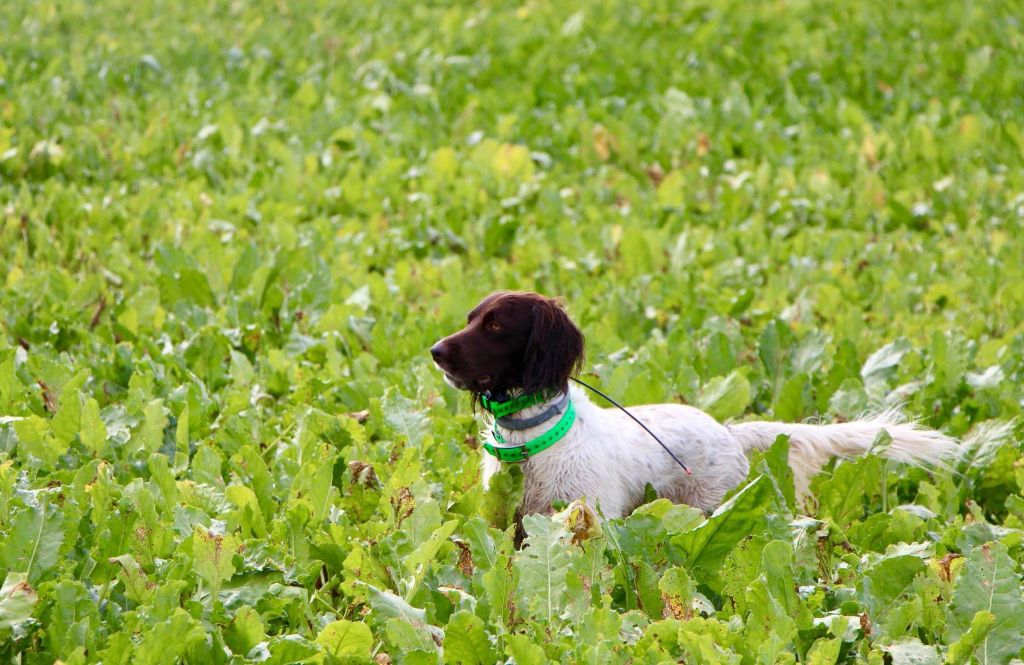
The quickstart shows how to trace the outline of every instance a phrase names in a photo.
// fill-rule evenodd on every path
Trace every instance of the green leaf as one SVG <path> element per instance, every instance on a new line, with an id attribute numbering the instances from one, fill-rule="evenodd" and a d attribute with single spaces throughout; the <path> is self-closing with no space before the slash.
<path id="1" fill-rule="evenodd" d="M 940 665 L 941 660 L 934 646 L 925 645 L 915 638 L 898 641 L 881 647 L 892 659 L 892 665 Z"/>
<path id="2" fill-rule="evenodd" d="M 773 491 L 769 480 L 763 476 L 758 476 L 717 509 L 708 520 L 696 528 L 672 538 L 671 542 L 680 549 L 687 564 L 702 575 L 712 575 L 720 568 L 725 559 L 740 540 L 754 532 L 764 524 L 765 510 Z"/>
<path id="3" fill-rule="evenodd" d="M 60 456 L 67 452 L 69 445 L 51 434 L 49 421 L 36 415 L 13 421 L 13 427 L 19 442 L 18 450 L 23 454 L 31 455 L 42 461 L 45 466 L 50 467 L 55 465 Z"/>
<path id="4" fill-rule="evenodd" d="M 101 454 L 106 445 L 107 439 L 107 428 L 101 417 L 98 402 L 92 397 L 82 399 L 80 439 L 87 449 L 97 455 Z"/>
<path id="5" fill-rule="evenodd" d="M 915 577 L 926 569 L 924 558 L 930 551 L 927 545 L 904 545 L 891 548 L 886 554 L 875 558 L 864 571 L 859 587 L 859 593 L 873 620 L 878 621 L 882 613 L 892 606 L 899 597 L 908 591 Z"/>
<path id="6" fill-rule="evenodd" d="M 704 387 L 698 400 L 698 406 L 720 421 L 724 421 L 742 414 L 750 402 L 751 394 L 749 381 L 740 373 L 733 371 L 726 378 L 718 377 L 714 378 Z"/>
<path id="7" fill-rule="evenodd" d="M 65 538 L 61 517 L 55 505 L 49 502 L 39 504 L 33 503 L 17 512 L 0 547 L 0 564 L 10 571 L 26 574 L 27 581 L 34 585 L 45 578 L 56 568 L 60 558 L 60 550 Z"/>
<path id="8" fill-rule="evenodd" d="M 206 632 L 201 624 L 190 616 L 184 609 L 176 608 L 170 618 L 157 624 L 146 631 L 134 653 L 132 662 L 142 665 L 162 665 L 177 661 L 190 647 L 205 642 Z"/>
<path id="9" fill-rule="evenodd" d="M 149 402 L 144 409 L 144 421 L 137 434 L 139 446 L 146 452 L 153 453 L 160 449 L 164 442 L 164 431 L 169 421 L 162 400 L 156 399 Z"/>
<path id="10" fill-rule="evenodd" d="M 516 554 L 515 564 L 521 576 L 520 590 L 532 615 L 549 622 L 560 613 L 565 597 L 565 586 L 569 558 L 566 544 L 568 533 L 560 522 L 544 515 L 528 515 L 522 520 L 526 532 L 525 549 Z"/>
<path id="11" fill-rule="evenodd" d="M 518 608 L 520 574 L 520 570 L 513 565 L 513 558 L 510 552 L 502 551 L 497 554 L 493 567 L 482 576 L 482 584 L 490 609 L 490 619 L 493 623 L 506 628 L 510 628 L 510 623 Z"/>
<path id="12" fill-rule="evenodd" d="M 786 355 L 786 351 L 793 342 L 793 335 L 787 324 L 777 319 L 770 322 L 762 332 L 758 347 L 758 354 L 765 368 L 767 375 L 773 386 L 777 386 L 782 376 Z"/>
<path id="13" fill-rule="evenodd" d="M 827 639 L 822 637 L 814 642 L 808 652 L 807 657 L 805 662 L 811 665 L 833 665 L 837 662 L 842 644 L 842 640 L 838 638 Z"/>
<path id="14" fill-rule="evenodd" d="M 524 489 L 524 484 L 522 471 L 518 466 L 506 464 L 490 478 L 490 483 L 484 494 L 482 512 L 488 523 L 497 529 L 504 530 L 514 523 L 516 511 L 522 501 Z"/>
<path id="15" fill-rule="evenodd" d="M 458 520 L 449 520 L 435 530 L 430 537 L 418 546 L 416 550 L 407 556 L 405 560 L 405 564 L 409 569 L 414 570 L 419 568 L 434 560 L 437 554 L 440 549 L 455 530 L 459 522 Z"/>
<path id="16" fill-rule="evenodd" d="M 444 630 L 427 623 L 425 610 L 411 606 L 407 601 L 389 591 L 380 589 L 368 584 L 363 584 L 370 594 L 370 604 L 378 620 L 397 621 L 407 627 L 413 637 L 416 648 L 423 650 L 434 650 L 438 644 L 442 643 L 444 638 Z"/>
<path id="17" fill-rule="evenodd" d="M 674 567 L 665 572 L 658 584 L 666 608 L 672 617 L 679 619 L 686 619 L 693 616 L 693 600 L 696 589 L 693 581 L 684 568 Z"/>
<path id="18" fill-rule="evenodd" d="M 211 588 L 215 598 L 222 583 L 231 579 L 236 570 L 233 561 L 234 556 L 241 546 L 240 540 L 234 535 L 223 536 L 212 532 L 200 526 L 195 529 L 192 539 L 193 563 L 195 571 Z"/>
<path id="19" fill-rule="evenodd" d="M 808 415 L 812 408 L 811 386 L 808 376 L 804 374 L 796 374 L 787 380 L 780 391 L 774 405 L 774 413 L 775 419 L 788 422 L 800 422 Z"/>
<path id="20" fill-rule="evenodd" d="M 315 642 L 324 648 L 324 652 L 335 659 L 351 656 L 368 657 L 373 647 L 374 640 L 369 628 L 365 623 L 342 620 L 331 622 L 318 633 Z"/>
<path id="21" fill-rule="evenodd" d="M 381 406 L 385 421 L 395 432 L 406 440 L 413 447 L 419 446 L 429 429 L 430 423 L 424 410 L 416 408 L 417 404 L 396 391 L 389 391 L 382 400 Z"/>
<path id="22" fill-rule="evenodd" d="M 34 588 L 28 584 L 26 575 L 22 573 L 9 572 L 6 576 L 0 592 L 0 642 L 6 641 L 13 634 L 21 633 L 23 624 L 31 620 L 35 606 L 38 601 L 38 595 Z"/>
<path id="23" fill-rule="evenodd" d="M 861 376 L 866 386 L 870 387 L 877 384 L 886 382 L 891 379 L 904 356 L 912 349 L 911 344 L 905 339 L 899 339 L 882 347 L 868 357 L 861 369 Z"/>
<path id="24" fill-rule="evenodd" d="M 505 644 L 506 654 L 512 658 L 519 665 L 546 665 L 549 661 L 542 648 L 526 635 L 520 634 L 512 634 L 505 637 Z"/>
<path id="25" fill-rule="evenodd" d="M 459 611 L 452 615 L 445 630 L 445 636 L 443 645 L 444 653 L 444 662 L 462 665 L 491 665 L 497 661 L 497 655 L 490 643 L 485 628 L 484 622 L 478 617 L 466 611 Z"/>
<path id="26" fill-rule="evenodd" d="M 949 646 L 945 662 L 951 665 L 961 665 L 969 662 L 978 649 L 982 647 L 982 653 L 978 660 L 983 663 L 988 662 L 988 655 L 985 643 L 991 630 L 995 627 L 997 620 L 996 616 L 987 610 L 979 610 L 974 616 L 967 631 L 962 634 L 958 640 Z"/>
<path id="27" fill-rule="evenodd" d="M 1024 648 L 1024 613 L 1020 612 L 1024 600 L 1015 564 L 1008 554 L 1005 546 L 998 541 L 975 548 L 968 556 L 964 566 L 957 577 L 952 600 L 947 613 L 949 642 L 962 639 L 967 632 L 973 631 L 972 639 L 981 639 L 975 650 L 975 655 L 983 665 L 1007 662 Z M 989 628 L 984 627 L 987 623 L 983 617 L 974 623 L 979 612 L 989 612 L 997 618 L 997 623 Z M 961 649 L 969 647 L 966 642 Z"/>
<path id="28" fill-rule="evenodd" d="M 271 638 L 265 645 L 265 654 L 260 654 L 257 660 L 268 665 L 290 665 L 303 662 L 319 653 L 320 649 L 315 643 L 297 634 L 290 634 Z"/>
<path id="29" fill-rule="evenodd" d="M 125 595 L 134 602 L 140 605 L 144 605 L 150 601 L 153 595 L 154 587 L 145 573 L 131 554 L 125 554 L 107 559 L 111 563 L 115 563 L 120 567 L 119 576 L 125 588 Z"/>
<path id="30" fill-rule="evenodd" d="M 230 623 L 224 630 L 224 638 L 226 643 L 235 654 L 244 655 L 265 639 L 265 627 L 258 611 L 248 606 L 242 606 L 236 612 Z"/>

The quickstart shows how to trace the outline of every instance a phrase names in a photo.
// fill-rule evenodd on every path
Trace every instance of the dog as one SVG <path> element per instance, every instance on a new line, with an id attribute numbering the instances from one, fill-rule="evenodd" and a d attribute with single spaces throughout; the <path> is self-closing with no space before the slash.
<path id="1" fill-rule="evenodd" d="M 726 494 L 745 479 L 749 470 L 748 451 L 768 449 L 781 434 L 789 436 L 789 462 L 797 491 L 806 496 L 811 478 L 832 457 L 850 458 L 866 453 L 884 427 L 893 441 L 881 454 L 890 459 L 917 465 L 941 465 L 956 454 L 957 441 L 934 430 L 900 421 L 893 412 L 845 423 L 817 425 L 757 421 L 723 424 L 693 406 L 670 403 L 631 407 L 630 411 L 663 442 L 667 450 L 622 411 L 598 407 L 578 388 L 568 383 L 583 368 L 584 337 L 557 300 L 529 292 L 498 292 L 487 297 L 469 313 L 466 327 L 434 344 L 430 352 L 446 381 L 457 389 L 469 391 L 490 415 L 491 427 L 485 437 L 484 486 L 504 462 L 522 463 L 525 490 L 520 514 L 552 513 L 552 503 L 584 499 L 598 506 L 606 517 L 625 517 L 643 502 L 648 484 L 662 497 L 710 512 L 720 505 Z"/>

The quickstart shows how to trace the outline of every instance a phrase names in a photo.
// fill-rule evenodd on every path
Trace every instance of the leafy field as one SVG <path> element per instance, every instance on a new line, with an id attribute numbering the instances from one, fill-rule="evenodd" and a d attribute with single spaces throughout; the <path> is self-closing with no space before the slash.
<path id="1" fill-rule="evenodd" d="M 20 663 L 402 662 L 1007 663 L 1024 649 L 1024 456 L 1024 5 L 1020 2 L 733 0 L 482 3 L 86 0 L 6 0 L 0 14 L 0 581 L 0 655 Z M 749 481 L 715 517 L 655 500 L 624 520 L 603 520 L 580 508 L 526 520 L 529 547 L 514 551 L 508 526 L 521 479 L 510 469 L 487 494 L 479 486 L 476 419 L 465 396 L 443 385 L 426 352 L 484 294 L 513 287 L 563 295 L 588 338 L 587 377 L 627 403 L 685 400 L 724 418 L 838 419 L 901 402 L 910 416 L 968 441 L 954 470 L 931 473 L 870 458 L 829 468 L 814 481 L 817 503 L 799 502 L 785 469 L 785 441 L 755 461 Z"/>

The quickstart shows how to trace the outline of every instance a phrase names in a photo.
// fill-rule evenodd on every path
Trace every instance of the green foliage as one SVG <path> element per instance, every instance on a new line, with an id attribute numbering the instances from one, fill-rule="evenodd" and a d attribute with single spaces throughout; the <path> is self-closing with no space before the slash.
<path id="1" fill-rule="evenodd" d="M 434 3 L 412 2 L 6 1 L 0 14 L 0 647 L 0 659 L 28 663 L 454 662 L 1007 663 L 1020 656 L 1024 511 L 1024 261 L 1024 67 L 1020 3 L 653 1 Z M 785 438 L 751 459 L 751 475 L 714 515 L 654 499 L 623 519 L 606 520 L 584 505 L 523 520 L 528 548 L 513 547 L 522 472 L 510 466 L 481 487 L 476 418 L 465 395 L 445 386 L 426 353 L 483 295 L 507 287 L 561 294 L 588 337 L 587 378 L 628 403 L 672 401 L 701 405 L 719 418 L 846 419 L 901 403 L 907 414 L 968 442 L 950 470 L 915 470 L 874 456 L 830 464 L 812 483 L 815 501 L 795 493 Z"/>

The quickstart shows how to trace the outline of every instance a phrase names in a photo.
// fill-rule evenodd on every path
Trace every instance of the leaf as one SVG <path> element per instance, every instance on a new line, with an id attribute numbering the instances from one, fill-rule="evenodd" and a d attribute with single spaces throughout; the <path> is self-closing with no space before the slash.
<path id="1" fill-rule="evenodd" d="M 677 619 L 690 619 L 693 615 L 693 602 L 696 589 L 692 580 L 683 567 L 673 567 L 665 572 L 658 584 L 665 607 L 671 616 Z"/>
<path id="2" fill-rule="evenodd" d="M 740 540 L 751 534 L 764 524 L 765 510 L 773 491 L 769 480 L 763 476 L 758 476 L 717 509 L 708 520 L 696 528 L 672 538 L 671 543 L 681 549 L 684 559 L 690 567 L 704 576 L 712 575 L 720 568 L 725 559 Z"/>
<path id="3" fill-rule="evenodd" d="M 981 662 L 987 662 L 988 658 L 984 643 L 997 622 L 997 617 L 988 610 L 979 610 L 972 619 L 969 629 L 962 634 L 959 640 L 949 646 L 945 662 L 951 665 L 961 665 L 969 662 L 979 647 L 983 648 Z"/>
<path id="4" fill-rule="evenodd" d="M 6 641 L 14 633 L 20 633 L 21 625 L 31 620 L 35 606 L 38 601 L 38 595 L 34 588 L 28 584 L 26 575 L 23 573 L 9 572 L 6 576 L 0 592 L 0 642 Z"/>
<path id="5" fill-rule="evenodd" d="M 518 596 L 520 577 L 520 569 L 513 565 L 513 558 L 510 553 L 503 551 L 498 553 L 492 568 L 483 575 L 482 584 L 490 609 L 490 620 L 500 626 L 510 628 L 510 623 L 518 608 Z"/>
<path id="6" fill-rule="evenodd" d="M 837 464 L 831 476 L 820 474 L 816 482 L 817 487 L 812 487 L 819 498 L 818 518 L 822 519 L 829 517 L 839 526 L 844 527 L 863 516 L 865 499 L 870 499 L 869 482 L 881 476 L 881 463 L 877 457 L 868 457 L 853 461 L 846 461 Z"/>
<path id="7" fill-rule="evenodd" d="M 482 515 L 490 525 L 497 529 L 504 530 L 514 523 L 516 511 L 522 502 L 524 489 L 524 482 L 522 470 L 516 465 L 506 464 L 490 478 L 489 487 L 484 491 L 483 504 L 481 509 Z"/>
<path id="8" fill-rule="evenodd" d="M 983 665 L 1007 662 L 1024 648 L 1024 614 L 1019 610 L 1024 604 L 1020 583 L 1015 564 L 1008 554 L 1005 545 L 997 541 L 976 548 L 970 552 L 956 580 L 952 601 L 947 612 L 949 642 L 961 639 L 971 628 L 976 628 L 975 635 L 980 635 L 984 625 L 984 619 L 975 627 L 975 616 L 982 611 L 994 614 L 998 622 L 989 629 L 975 650 L 975 655 Z"/>
<path id="9" fill-rule="evenodd" d="M 386 590 L 382 590 L 368 584 L 361 584 L 370 592 L 370 603 L 376 617 L 380 620 L 397 620 L 409 626 L 413 631 L 417 648 L 425 650 L 434 650 L 444 640 L 444 631 L 438 627 L 428 624 L 426 620 L 426 610 L 412 606 L 402 598 Z"/>
<path id="10" fill-rule="evenodd" d="M 235 572 L 235 566 L 233 562 L 234 554 L 239 550 L 241 543 L 237 537 L 233 535 L 223 536 L 212 532 L 200 526 L 194 530 L 192 541 L 194 571 L 213 589 L 214 598 L 222 583 L 231 579 Z"/>
<path id="11" fill-rule="evenodd" d="M 916 637 L 895 642 L 881 647 L 892 659 L 892 665 L 940 665 L 941 660 L 934 646 L 924 645 Z"/>
<path id="12" fill-rule="evenodd" d="M 444 662 L 462 665 L 491 665 L 497 661 L 497 655 L 490 643 L 485 629 L 484 622 L 478 617 L 467 611 L 459 611 L 452 615 L 445 630 L 445 636 L 443 645 L 444 653 Z"/>
<path id="13" fill-rule="evenodd" d="M 910 342 L 905 339 L 900 339 L 882 347 L 868 357 L 861 369 L 861 376 L 864 382 L 868 386 L 886 382 L 891 378 L 902 359 L 912 348 Z"/>
<path id="14" fill-rule="evenodd" d="M 527 636 L 522 634 L 510 634 L 505 637 L 506 651 L 507 655 L 511 656 L 518 665 L 546 665 L 549 661 L 542 648 Z"/>
<path id="15" fill-rule="evenodd" d="M 140 605 L 148 603 L 153 595 L 154 586 L 131 554 L 125 554 L 108 559 L 108 563 L 114 563 L 120 566 L 119 576 L 125 588 L 125 595 L 134 602 Z"/>
<path id="16" fill-rule="evenodd" d="M 304 662 L 318 653 L 319 649 L 315 643 L 297 634 L 289 634 L 271 638 L 268 642 L 262 643 L 254 648 L 257 657 L 253 658 L 253 653 L 247 654 L 249 658 L 268 665 L 291 665 Z"/>
<path id="17" fill-rule="evenodd" d="M 32 415 L 25 418 L 13 421 L 13 427 L 19 442 L 18 448 L 22 454 L 29 454 L 41 460 L 45 466 L 49 467 L 55 465 L 60 456 L 67 452 L 69 445 L 51 434 L 49 421 L 39 416 Z"/>
<path id="18" fill-rule="evenodd" d="M 560 522 L 549 517 L 537 514 L 524 516 L 523 525 L 526 532 L 525 549 L 516 554 L 515 564 L 521 575 L 520 589 L 533 616 L 549 622 L 560 613 L 563 603 L 567 571 L 569 560 L 566 541 L 569 534 Z"/>
<path id="19" fill-rule="evenodd" d="M 776 389 L 783 374 L 783 369 L 786 358 L 786 352 L 793 342 L 793 335 L 788 325 L 783 321 L 775 319 L 766 326 L 760 337 L 758 347 L 758 353 L 770 381 Z"/>
<path id="20" fill-rule="evenodd" d="M 231 622 L 224 630 L 224 640 L 235 654 L 243 655 L 248 653 L 258 644 L 265 639 L 265 627 L 259 612 L 248 606 L 242 606 L 236 612 Z"/>
<path id="21" fill-rule="evenodd" d="M 879 615 L 891 607 L 897 599 L 909 589 L 915 577 L 926 569 L 926 564 L 922 557 L 928 550 L 923 549 L 913 550 L 905 546 L 893 548 L 887 553 L 879 557 L 864 570 L 863 577 L 859 586 L 859 593 L 873 620 L 879 621 Z"/>
<path id="22" fill-rule="evenodd" d="M 805 662 L 809 665 L 833 665 L 837 662 L 842 644 L 842 640 L 838 638 L 829 639 L 821 638 L 814 642 L 808 652 L 807 657 Z"/>
<path id="23" fill-rule="evenodd" d="M 780 498 L 779 506 L 792 512 L 796 510 L 796 499 L 793 469 L 789 464 L 790 445 L 788 435 L 779 435 L 768 450 L 763 452 L 755 451 L 751 461 L 756 460 L 752 466 L 759 472 L 767 476 L 770 480 Z"/>
<path id="24" fill-rule="evenodd" d="M 416 550 L 407 556 L 405 560 L 405 565 L 410 569 L 414 570 L 419 568 L 434 560 L 437 554 L 440 549 L 455 530 L 458 525 L 458 520 L 449 520 L 436 529 L 431 536 L 418 546 Z"/>
<path id="25" fill-rule="evenodd" d="M 33 503 L 17 512 L 4 539 L 0 545 L 0 563 L 10 571 L 26 574 L 26 578 L 29 583 L 35 585 L 48 576 L 56 567 L 60 558 L 60 551 L 65 535 L 58 511 L 52 503 L 47 502 L 39 504 Z"/>
<path id="26" fill-rule="evenodd" d="M 206 633 L 201 624 L 194 619 L 182 608 L 176 608 L 168 619 L 153 626 L 144 634 L 132 658 L 132 662 L 142 665 L 162 665 L 175 662 L 192 646 L 205 641 Z"/>
<path id="27" fill-rule="evenodd" d="M 164 442 L 164 431 L 169 421 L 162 400 L 156 399 L 149 402 L 144 409 L 144 421 L 137 434 L 139 446 L 146 452 L 153 453 L 159 450 Z"/>
<path id="28" fill-rule="evenodd" d="M 787 380 L 780 391 L 774 405 L 774 415 L 775 419 L 787 422 L 798 422 L 804 419 L 812 408 L 811 399 L 811 385 L 807 374 L 796 374 Z"/>
<path id="29" fill-rule="evenodd" d="M 750 402 L 751 394 L 749 381 L 740 373 L 733 371 L 726 378 L 718 377 L 711 379 L 702 391 L 698 401 L 699 406 L 721 422 L 742 414 Z"/>
<path id="30" fill-rule="evenodd" d="M 336 659 L 351 656 L 367 657 L 371 655 L 374 642 L 370 629 L 365 623 L 342 620 L 338 620 L 327 625 L 318 633 L 315 642 L 324 648 L 325 653 Z"/>
<path id="31" fill-rule="evenodd" d="M 99 404 L 92 397 L 82 401 L 82 428 L 80 435 L 83 445 L 97 455 L 101 453 L 106 443 L 106 427 L 99 415 Z"/>
<path id="32" fill-rule="evenodd" d="M 388 392 L 382 400 L 381 406 L 385 421 L 396 433 L 405 438 L 409 445 L 415 447 L 420 445 L 430 426 L 430 422 L 424 410 L 416 408 L 416 403 L 393 390 Z"/>

